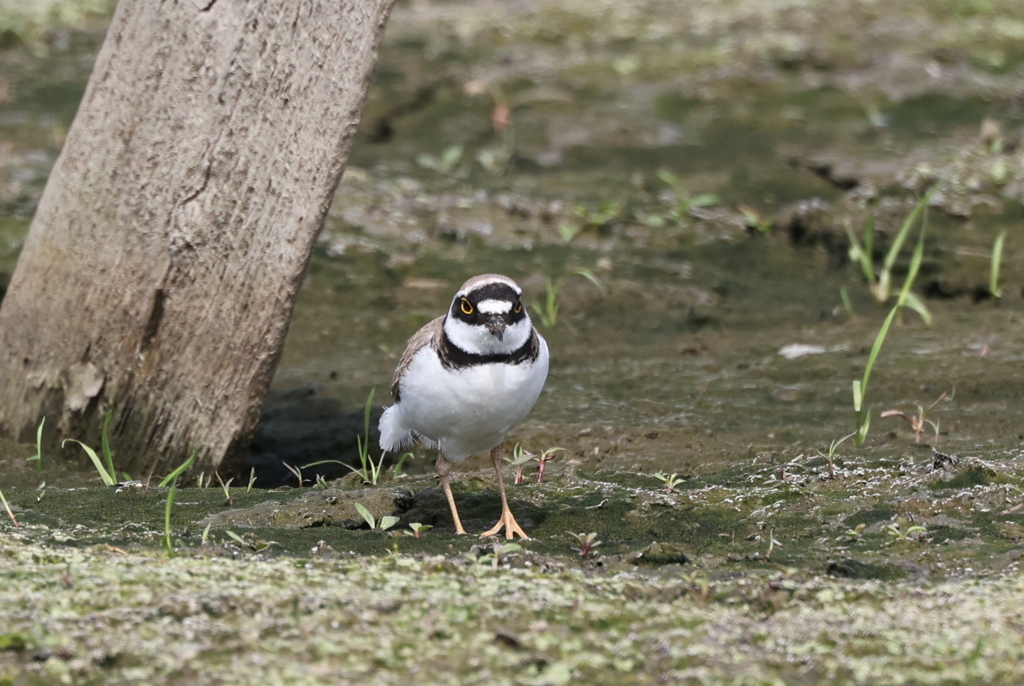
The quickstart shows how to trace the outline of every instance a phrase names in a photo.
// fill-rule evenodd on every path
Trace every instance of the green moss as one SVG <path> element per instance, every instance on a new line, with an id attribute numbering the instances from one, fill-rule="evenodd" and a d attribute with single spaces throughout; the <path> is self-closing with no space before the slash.
<path id="1" fill-rule="evenodd" d="M 896 515 L 895 511 L 890 507 L 884 506 L 860 511 L 847 516 L 843 521 L 843 525 L 852 529 L 862 524 L 866 526 L 891 519 Z"/>
<path id="2" fill-rule="evenodd" d="M 961 489 L 987 485 L 992 482 L 996 475 L 990 468 L 979 465 L 971 465 L 959 471 L 956 475 L 949 479 L 936 481 L 930 485 L 933 490 L 950 489 Z"/>

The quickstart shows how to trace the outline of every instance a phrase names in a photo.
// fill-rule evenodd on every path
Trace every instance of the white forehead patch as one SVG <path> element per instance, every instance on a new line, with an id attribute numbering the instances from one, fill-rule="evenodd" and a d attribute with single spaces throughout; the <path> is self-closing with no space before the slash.
<path id="1" fill-rule="evenodd" d="M 488 299 L 481 302 L 477 305 L 479 311 L 484 314 L 504 314 L 509 312 L 512 307 L 512 303 L 505 300 Z"/>

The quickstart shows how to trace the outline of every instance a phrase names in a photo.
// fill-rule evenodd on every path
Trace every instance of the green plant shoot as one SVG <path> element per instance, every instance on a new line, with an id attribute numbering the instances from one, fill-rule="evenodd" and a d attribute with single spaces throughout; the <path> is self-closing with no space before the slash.
<path id="1" fill-rule="evenodd" d="M 66 439 L 61 443 L 62 448 L 69 442 L 77 443 L 84 450 L 96 469 L 105 485 L 110 486 L 116 485 L 117 481 L 115 474 L 112 472 L 108 472 L 100 458 L 94 450 L 77 439 Z"/>
<path id="2" fill-rule="evenodd" d="M 871 373 L 894 318 L 905 305 L 915 309 L 910 303 L 910 289 L 918 273 L 923 256 L 924 241 L 926 229 L 924 222 L 911 262 L 907 277 L 896 303 L 884 321 L 875 339 L 869 354 L 862 379 L 852 381 L 853 400 L 857 423 L 855 443 L 859 448 L 866 439 L 870 424 L 870 412 L 864 405 Z M 925 319 L 926 323 L 930 323 L 930 317 Z"/>
<path id="3" fill-rule="evenodd" d="M 42 470 L 42 452 L 41 445 L 44 423 L 45 425 L 45 415 L 37 428 L 36 453 L 34 456 L 28 458 L 28 461 L 35 461 L 37 470 Z"/>
<path id="4" fill-rule="evenodd" d="M 556 324 L 559 310 L 558 295 L 562 287 L 568 278 L 574 275 L 582 276 L 595 285 L 599 290 L 604 291 L 604 286 L 596 276 L 589 269 L 581 268 L 573 271 L 567 275 L 555 280 L 550 277 L 546 277 L 546 287 L 543 305 L 536 302 L 530 304 L 530 308 L 535 312 L 541 325 L 546 328 L 553 328 Z"/>
<path id="5" fill-rule="evenodd" d="M 195 449 L 189 459 L 180 465 L 159 483 L 159 488 L 167 487 L 194 464 L 197 458 L 198 453 L 198 449 Z"/>
<path id="6" fill-rule="evenodd" d="M 105 417 L 101 432 L 101 448 L 108 473 L 116 480 L 116 472 L 111 451 L 109 442 L 108 429 L 110 423 L 112 419 L 112 412 L 108 412 Z"/>
<path id="7" fill-rule="evenodd" d="M 171 484 L 165 507 L 165 519 L 164 546 L 167 557 L 172 559 L 175 555 L 171 537 L 172 526 L 171 528 L 171 519 L 172 511 L 177 489 L 177 478 Z"/>
<path id="8" fill-rule="evenodd" d="M 1002 296 L 1002 292 L 998 285 L 1000 268 L 1004 242 L 1007 232 L 1008 231 L 1004 230 L 998 234 L 994 242 L 991 257 L 990 269 L 989 290 L 992 297 L 999 300 Z"/>

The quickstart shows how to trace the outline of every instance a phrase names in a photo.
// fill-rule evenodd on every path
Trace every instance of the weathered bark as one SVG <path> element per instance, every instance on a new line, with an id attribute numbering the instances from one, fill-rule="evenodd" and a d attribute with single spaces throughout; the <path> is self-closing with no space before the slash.
<path id="1" fill-rule="evenodd" d="M 111 436 L 120 467 L 134 474 L 160 473 L 196 447 L 204 465 L 230 468 L 252 433 L 282 348 L 292 310 L 314 243 L 343 170 L 361 112 L 391 0 L 121 0 L 62 153 L 51 174 L 0 311 L 0 432 L 27 439 L 44 414 L 60 435 L 96 441 L 105 412 L 114 411 Z"/>

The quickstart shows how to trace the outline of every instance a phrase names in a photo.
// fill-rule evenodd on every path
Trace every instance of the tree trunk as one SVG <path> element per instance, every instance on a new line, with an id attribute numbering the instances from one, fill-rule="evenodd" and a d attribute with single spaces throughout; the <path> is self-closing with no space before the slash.
<path id="1" fill-rule="evenodd" d="M 283 345 L 294 303 L 318 234 L 347 159 L 392 0 L 120 0 L 64 148 L 50 176 L 0 312 L 0 431 L 25 441 L 45 415 L 58 434 L 97 443 L 104 414 L 112 410 L 111 437 L 119 467 L 137 476 L 164 472 L 198 448 L 202 466 L 233 469 L 252 434 Z"/>

